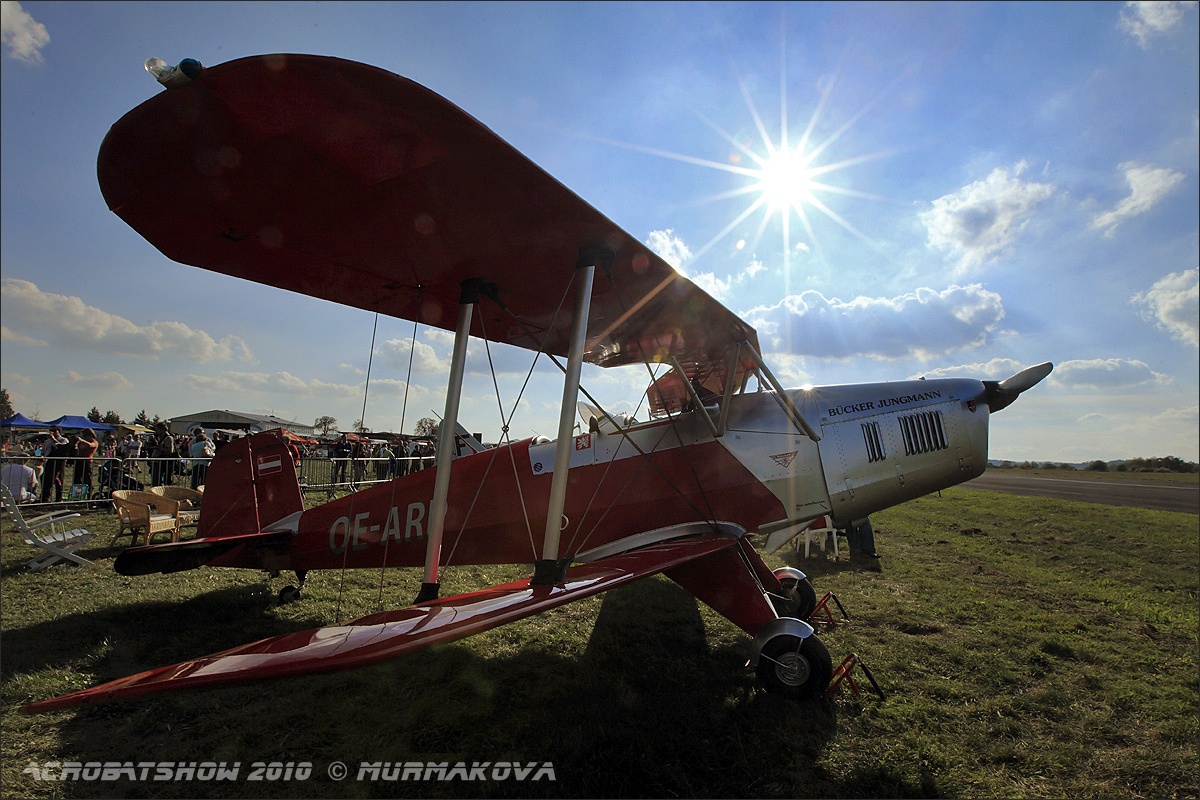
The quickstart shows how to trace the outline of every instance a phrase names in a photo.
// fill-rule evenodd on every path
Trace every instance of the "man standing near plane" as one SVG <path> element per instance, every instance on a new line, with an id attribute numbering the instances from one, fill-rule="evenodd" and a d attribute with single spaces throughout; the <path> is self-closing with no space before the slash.
<path id="1" fill-rule="evenodd" d="M 332 449 L 333 471 L 333 483 L 337 484 L 345 482 L 346 476 L 347 464 L 352 454 L 352 446 L 343 432 L 339 437 Z"/>
<path id="2" fill-rule="evenodd" d="M 59 426 L 53 426 L 42 446 L 42 455 L 45 460 L 41 493 L 41 502 L 48 502 L 52 486 L 55 494 L 55 502 L 61 502 L 65 475 L 66 459 L 71 450 L 70 442 L 61 432 Z"/>

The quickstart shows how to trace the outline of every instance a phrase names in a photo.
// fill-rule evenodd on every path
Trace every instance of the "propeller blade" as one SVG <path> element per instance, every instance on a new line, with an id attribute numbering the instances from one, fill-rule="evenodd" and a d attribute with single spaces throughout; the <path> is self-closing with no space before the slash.
<path id="1" fill-rule="evenodd" d="M 986 392 L 986 400 L 992 414 L 1011 404 L 1020 394 L 1034 386 L 1052 372 L 1053 365 L 1050 361 L 1027 368 L 1000 382 L 984 381 Z"/>

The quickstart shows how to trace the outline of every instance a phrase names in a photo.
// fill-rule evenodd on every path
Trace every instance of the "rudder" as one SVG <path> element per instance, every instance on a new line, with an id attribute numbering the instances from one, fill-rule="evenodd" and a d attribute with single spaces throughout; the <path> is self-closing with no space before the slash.
<path id="1" fill-rule="evenodd" d="M 291 453 L 285 443 L 273 433 L 260 433 L 230 442 L 221 448 L 211 462 L 207 475 L 197 538 L 217 538 L 259 532 L 266 526 L 304 509 L 303 499 Z"/>

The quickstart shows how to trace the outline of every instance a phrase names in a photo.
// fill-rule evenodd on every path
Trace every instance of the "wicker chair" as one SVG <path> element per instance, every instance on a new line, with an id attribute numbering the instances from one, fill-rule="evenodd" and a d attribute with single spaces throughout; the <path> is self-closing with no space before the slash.
<path id="1" fill-rule="evenodd" d="M 149 491 L 159 496 L 178 501 L 180 504 L 178 514 L 181 527 L 197 526 L 199 521 L 203 496 L 203 492 L 180 486 L 152 486 Z"/>
<path id="2" fill-rule="evenodd" d="M 125 535 L 131 536 L 134 540 L 140 535 L 144 537 L 143 543 L 148 546 L 152 536 L 159 533 L 170 533 L 172 543 L 178 541 L 180 528 L 179 501 L 149 492 L 129 490 L 117 490 L 112 492 L 112 497 L 119 519 L 119 528 L 113 540 Z"/>

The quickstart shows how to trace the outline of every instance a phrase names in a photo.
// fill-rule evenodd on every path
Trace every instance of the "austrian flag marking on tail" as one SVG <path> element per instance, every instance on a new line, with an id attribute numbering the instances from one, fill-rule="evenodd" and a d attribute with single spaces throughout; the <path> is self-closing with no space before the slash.
<path id="1" fill-rule="evenodd" d="M 263 476 L 277 473 L 282 471 L 282 457 L 277 454 L 256 458 L 257 470 L 258 476 Z"/>

